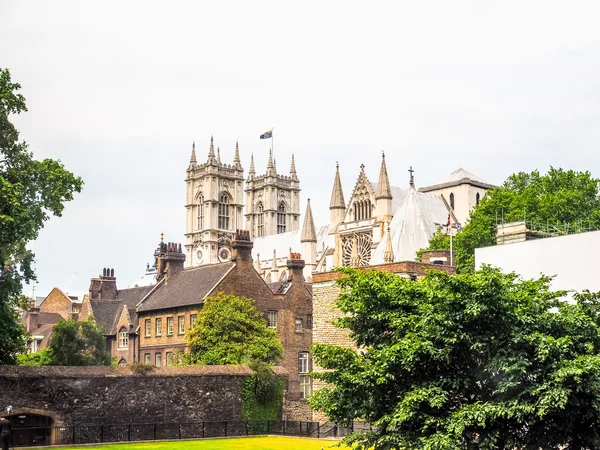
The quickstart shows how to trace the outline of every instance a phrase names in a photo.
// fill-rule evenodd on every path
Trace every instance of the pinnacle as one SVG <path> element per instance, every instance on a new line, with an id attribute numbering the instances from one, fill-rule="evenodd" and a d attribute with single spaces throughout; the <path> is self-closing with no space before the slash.
<path id="1" fill-rule="evenodd" d="M 255 169 L 253 153 L 251 154 L 251 158 L 249 170 L 249 174 L 255 175 Z"/>
<path id="2" fill-rule="evenodd" d="M 195 148 L 195 141 L 193 141 L 192 150 L 191 154 L 190 163 L 196 164 L 197 162 Z"/>
<path id="3" fill-rule="evenodd" d="M 234 156 L 233 163 L 236 167 L 241 165 L 240 157 L 239 152 L 239 146 L 237 140 L 236 142 L 235 152 Z"/>
<path id="4" fill-rule="evenodd" d="M 317 242 L 316 233 L 310 202 L 308 198 L 307 205 L 301 236 L 301 242 Z"/>
<path id="5" fill-rule="evenodd" d="M 218 164 L 220 165 L 221 163 L 220 149 L 218 146 L 217 151 L 217 155 L 216 159 Z"/>
<path id="6" fill-rule="evenodd" d="M 389 181 L 385 160 L 385 155 L 382 151 L 382 160 L 379 178 L 377 187 L 377 191 L 375 197 L 377 199 L 391 199 L 392 197 L 391 187 Z"/>
<path id="7" fill-rule="evenodd" d="M 294 155 L 292 152 L 291 164 L 290 169 L 290 176 L 294 176 L 297 175 L 295 164 Z"/>
<path id="8" fill-rule="evenodd" d="M 212 134 L 211 136 L 211 140 L 209 150 L 208 158 L 208 162 L 210 163 L 214 160 L 215 156 L 213 138 Z"/>
<path id="9" fill-rule="evenodd" d="M 346 207 L 340 178 L 339 169 L 339 165 L 336 161 L 336 172 L 335 176 L 333 189 L 330 204 L 330 209 L 345 209 Z"/>
<path id="10" fill-rule="evenodd" d="M 386 241 L 385 246 L 385 251 L 383 257 L 385 263 L 390 263 L 394 262 L 394 257 L 391 239 L 390 226 L 388 221 L 387 227 L 387 231 L 385 237 Z"/>

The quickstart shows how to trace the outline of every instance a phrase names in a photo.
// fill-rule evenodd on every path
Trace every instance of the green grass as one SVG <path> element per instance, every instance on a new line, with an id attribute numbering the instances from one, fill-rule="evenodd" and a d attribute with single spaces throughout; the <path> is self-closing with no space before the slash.
<path id="1" fill-rule="evenodd" d="M 246 437 L 244 438 L 233 438 L 187 441 L 165 442 L 148 442 L 133 444 L 113 444 L 96 446 L 62 447 L 61 450 L 72 450 L 86 448 L 93 450 L 205 450 L 308 450 L 347 449 L 347 447 L 336 447 L 338 441 L 309 438 L 279 437 Z"/>

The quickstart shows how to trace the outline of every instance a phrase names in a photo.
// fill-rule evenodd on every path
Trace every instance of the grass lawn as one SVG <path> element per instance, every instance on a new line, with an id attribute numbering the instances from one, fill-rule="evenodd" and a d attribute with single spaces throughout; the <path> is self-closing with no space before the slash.
<path id="1" fill-rule="evenodd" d="M 62 447 L 61 450 L 71 450 L 87 448 L 91 450 L 203 450 L 306 450 L 347 449 L 347 447 L 336 447 L 337 441 L 311 438 L 277 437 L 256 437 L 234 438 L 216 439 L 191 441 L 155 442 L 97 445 L 99 446 Z"/>

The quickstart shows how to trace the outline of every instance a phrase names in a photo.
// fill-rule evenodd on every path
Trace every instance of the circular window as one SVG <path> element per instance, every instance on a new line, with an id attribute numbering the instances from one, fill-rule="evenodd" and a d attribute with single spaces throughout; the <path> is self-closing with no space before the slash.
<path id="1" fill-rule="evenodd" d="M 200 261 L 202 261 L 203 255 L 202 251 L 199 248 L 196 252 L 197 259 Z"/>
<path id="2" fill-rule="evenodd" d="M 222 262 L 229 261 L 231 258 L 231 253 L 230 249 L 226 247 L 223 247 L 219 249 L 218 256 L 220 261 Z"/>

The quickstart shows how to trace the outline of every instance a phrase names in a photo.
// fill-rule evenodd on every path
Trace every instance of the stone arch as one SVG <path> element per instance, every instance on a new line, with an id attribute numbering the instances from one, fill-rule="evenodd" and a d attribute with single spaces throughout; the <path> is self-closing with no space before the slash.
<path id="1" fill-rule="evenodd" d="M 12 418 L 18 421 L 18 416 L 29 415 L 39 416 L 44 417 L 51 419 L 51 423 L 47 426 L 63 426 L 63 421 L 60 415 L 53 411 L 42 409 L 37 408 L 21 407 L 15 407 L 7 417 L 13 424 Z"/>

